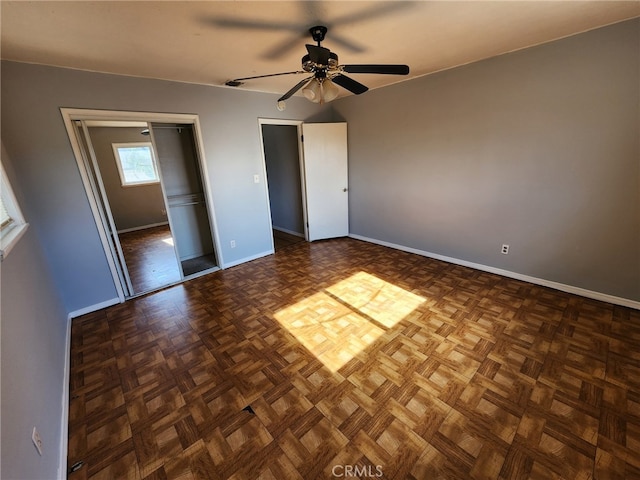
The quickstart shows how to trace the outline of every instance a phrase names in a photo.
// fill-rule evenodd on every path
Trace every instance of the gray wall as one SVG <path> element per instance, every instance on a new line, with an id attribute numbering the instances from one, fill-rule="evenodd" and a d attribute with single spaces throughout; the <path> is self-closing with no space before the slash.
<path id="1" fill-rule="evenodd" d="M 90 127 L 89 132 L 99 166 L 117 231 L 133 229 L 166 222 L 167 218 L 162 191 L 160 184 L 142 185 L 127 187 L 122 186 L 112 146 L 113 143 L 150 142 L 150 137 L 141 135 L 141 128 L 108 127 Z"/>
<path id="2" fill-rule="evenodd" d="M 611 295 L 640 301 L 640 185 L 639 115 L 640 23 L 635 20 L 367 93 L 365 97 L 350 97 L 334 103 L 337 114 L 349 123 L 350 233 L 362 236 Z M 499 253 L 503 242 L 511 246 L 509 256 Z"/>
<path id="3" fill-rule="evenodd" d="M 262 129 L 269 190 L 272 223 L 274 228 L 297 233 L 304 235 L 304 226 L 302 204 L 300 161 L 298 147 L 297 127 L 289 125 L 263 125 Z"/>
<path id="4" fill-rule="evenodd" d="M 63 397 L 67 380 L 64 373 L 67 323 L 66 316 L 41 247 L 31 227 L 0 264 L 0 309 L 1 313 L 0 358 L 1 400 L 0 404 L 1 434 L 0 444 L 1 454 L 0 479 L 10 479 L 49 480 L 56 477 L 62 448 L 60 441 L 62 437 Z M 2 162 L 21 206 L 25 204 L 25 198 L 21 193 L 10 157 L 2 147 Z M 41 458 L 30 440 L 33 427 L 37 428 L 43 441 L 44 453 Z"/>
<path id="5" fill-rule="evenodd" d="M 62 119 L 59 107 L 156 112 L 195 113 L 199 116 L 221 247 L 220 255 L 224 264 L 232 264 L 270 251 L 272 243 L 265 182 L 253 183 L 254 174 L 264 175 L 258 117 L 321 121 L 330 119 L 330 106 L 320 107 L 301 98 L 289 99 L 286 112 L 278 112 L 274 105 L 278 96 L 232 89 L 112 75 L 12 62 L 2 62 L 2 138 L 15 163 L 17 176 L 29 201 L 26 213 L 44 247 L 56 283 L 60 286 L 65 307 L 71 313 L 115 299 L 117 295 Z M 230 248 L 230 240 L 236 240 L 236 248 Z"/>
<path id="6" fill-rule="evenodd" d="M 351 233 L 640 301 L 640 271 L 639 20 L 635 20 L 564 40 L 334 102 L 336 117 L 349 121 Z M 2 478 L 51 478 L 57 468 L 64 375 L 66 314 L 115 298 L 116 294 L 59 110 L 64 107 L 191 113 L 200 114 L 207 165 L 214 198 L 224 261 L 228 263 L 262 253 L 271 247 L 265 183 L 253 184 L 253 174 L 263 174 L 257 117 L 329 121 L 331 111 L 297 98 L 290 100 L 285 113 L 275 111 L 275 95 L 4 62 L 2 66 L 2 157 L 31 228 L 0 265 L 2 304 L 1 366 L 2 382 Z M 38 426 L 45 444 L 45 457 L 39 457 L 30 443 L 31 427 Z M 508 257 L 498 254 L 501 243 L 512 245 Z M 237 240 L 237 249 L 229 249 L 230 239 Z"/>

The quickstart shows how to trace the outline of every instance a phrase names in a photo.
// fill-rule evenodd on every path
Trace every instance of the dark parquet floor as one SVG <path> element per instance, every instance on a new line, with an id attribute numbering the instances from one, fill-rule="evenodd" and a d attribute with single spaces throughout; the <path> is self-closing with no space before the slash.
<path id="1" fill-rule="evenodd" d="M 177 260 L 172 234 L 168 225 L 158 226 L 120 234 L 119 238 L 132 285 L 135 294 L 147 292 L 172 284 L 181 280 L 180 266 Z"/>
<path id="2" fill-rule="evenodd" d="M 276 251 L 278 251 L 289 246 L 297 244 L 306 241 L 304 237 L 302 237 L 277 230 L 273 229 L 274 246 Z"/>
<path id="3" fill-rule="evenodd" d="M 336 478 L 433 479 L 640 479 L 640 312 L 350 239 L 295 244 L 272 255 L 75 319 L 72 326 L 68 463 L 85 462 L 69 479 L 313 479 Z"/>

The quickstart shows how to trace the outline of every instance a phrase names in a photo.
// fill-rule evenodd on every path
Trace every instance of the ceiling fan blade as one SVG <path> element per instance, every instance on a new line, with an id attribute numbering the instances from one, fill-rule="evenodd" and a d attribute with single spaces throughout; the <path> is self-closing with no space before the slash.
<path id="1" fill-rule="evenodd" d="M 364 93 L 368 91 L 368 87 L 342 74 L 338 74 L 330 79 L 335 83 L 339 85 L 353 93 L 357 95 Z"/>
<path id="2" fill-rule="evenodd" d="M 311 80 L 315 77 L 311 76 L 301 81 L 292 88 L 278 99 L 278 102 L 287 100 L 288 99 Z"/>
<path id="3" fill-rule="evenodd" d="M 276 60 L 282 58 L 299 47 L 299 41 L 304 40 L 306 36 L 299 34 L 291 34 L 286 36 L 282 41 L 270 47 L 261 54 L 261 57 L 267 60 Z"/>
<path id="4" fill-rule="evenodd" d="M 323 65 L 327 65 L 330 57 L 330 50 L 326 48 L 319 46 L 311 45 L 307 44 L 306 47 L 311 61 L 317 64 Z"/>
<path id="5" fill-rule="evenodd" d="M 409 73 L 409 66 L 405 65 L 380 64 L 366 64 L 364 65 L 342 65 L 342 70 L 348 73 L 366 73 L 383 74 L 406 75 Z"/>
<path id="6" fill-rule="evenodd" d="M 381 17 L 388 19 L 390 15 L 403 10 L 415 8 L 417 2 L 396 2 L 372 2 L 376 4 L 369 7 L 366 6 L 361 9 L 333 19 L 332 24 L 328 26 L 335 28 L 339 26 L 357 23 Z"/>
<path id="7" fill-rule="evenodd" d="M 365 46 L 338 34 L 336 32 L 331 32 L 331 42 L 337 44 L 353 52 L 358 53 L 362 53 L 369 49 Z"/>
<path id="8" fill-rule="evenodd" d="M 236 87 L 241 85 L 245 82 L 242 81 L 249 80 L 277 76 L 295 74 L 308 73 L 303 71 L 293 71 L 289 72 L 285 72 L 272 74 L 261 75 L 241 78 L 226 81 L 224 85 Z"/>
<path id="9" fill-rule="evenodd" d="M 294 32 L 299 32 L 299 25 L 295 23 L 258 21 L 247 20 L 237 17 L 227 17 L 221 16 L 219 17 L 206 17 L 200 21 L 203 23 L 223 28 L 231 28 L 253 30 L 278 31 L 286 30 Z"/>

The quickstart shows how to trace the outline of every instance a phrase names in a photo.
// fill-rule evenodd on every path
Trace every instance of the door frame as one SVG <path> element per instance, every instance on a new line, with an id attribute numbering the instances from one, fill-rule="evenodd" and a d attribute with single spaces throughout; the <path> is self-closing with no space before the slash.
<path id="1" fill-rule="evenodd" d="M 267 173 L 265 149 L 262 125 L 272 125 L 293 126 L 297 126 L 297 141 L 300 172 L 300 178 L 302 202 L 303 224 L 305 241 L 309 241 L 308 222 L 306 196 L 305 173 L 304 150 L 302 136 L 303 121 L 296 120 L 265 118 L 258 118 L 259 134 L 261 149 L 263 177 L 265 180 L 265 188 L 269 222 L 273 232 L 273 227 L 271 211 L 269 188 L 267 177 Z M 273 252 L 276 250 L 272 234 L 271 239 Z"/>
<path id="2" fill-rule="evenodd" d="M 88 128 L 87 121 L 80 119 L 80 125 L 78 129 L 82 131 L 83 138 L 86 149 L 86 157 L 82 156 L 84 161 L 83 165 L 87 170 L 90 180 L 90 184 L 94 194 L 91 198 L 98 204 L 97 196 L 102 206 L 100 209 L 100 217 L 103 227 L 112 233 L 108 237 L 114 244 L 109 246 L 109 250 L 112 254 L 118 271 L 118 277 L 121 281 L 125 297 L 131 297 L 134 293 L 133 287 L 115 223 L 112 210 L 110 205 L 108 193 L 105 187 L 104 183 Z"/>
<path id="3" fill-rule="evenodd" d="M 100 239 L 114 283 L 120 303 L 131 297 L 126 296 L 120 280 L 116 261 L 113 257 L 106 230 L 100 214 L 100 208 L 94 197 L 94 193 L 83 158 L 83 150 L 77 137 L 74 125 L 76 121 L 126 122 L 167 123 L 188 124 L 193 125 L 194 142 L 196 147 L 196 154 L 200 169 L 204 193 L 213 239 L 217 264 L 221 265 L 220 253 L 221 249 L 211 188 L 205 158 L 199 118 L 198 114 L 181 114 L 146 112 L 68 108 L 60 108 L 63 119 L 80 174 L 94 220 L 97 227 Z"/>

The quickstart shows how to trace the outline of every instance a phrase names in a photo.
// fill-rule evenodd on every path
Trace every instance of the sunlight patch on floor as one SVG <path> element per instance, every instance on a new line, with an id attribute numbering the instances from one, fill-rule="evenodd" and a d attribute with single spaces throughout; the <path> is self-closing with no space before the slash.
<path id="1" fill-rule="evenodd" d="M 306 348 L 334 373 L 349 361 L 362 352 L 391 328 L 416 309 L 425 299 L 375 276 L 364 272 L 360 272 L 274 314 L 277 321 L 291 333 Z"/>
<path id="2" fill-rule="evenodd" d="M 173 237 L 170 236 L 162 240 L 162 242 L 171 246 L 174 246 L 174 242 Z"/>

